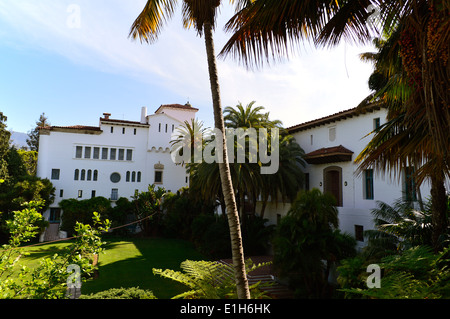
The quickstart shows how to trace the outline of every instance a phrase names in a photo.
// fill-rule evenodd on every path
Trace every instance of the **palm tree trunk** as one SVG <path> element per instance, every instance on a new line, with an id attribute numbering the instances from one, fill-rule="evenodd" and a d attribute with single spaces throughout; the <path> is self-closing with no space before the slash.
<path id="1" fill-rule="evenodd" d="M 215 127 L 223 133 L 223 160 L 218 163 L 223 193 L 226 206 L 231 239 L 232 255 L 237 291 L 237 295 L 239 299 L 250 299 L 250 293 L 246 273 L 241 231 L 238 212 L 233 189 L 226 147 L 223 113 L 221 103 L 218 76 L 216 60 L 214 49 L 212 26 L 210 22 L 204 22 L 204 33 L 207 56 L 210 81 L 213 104 Z"/>

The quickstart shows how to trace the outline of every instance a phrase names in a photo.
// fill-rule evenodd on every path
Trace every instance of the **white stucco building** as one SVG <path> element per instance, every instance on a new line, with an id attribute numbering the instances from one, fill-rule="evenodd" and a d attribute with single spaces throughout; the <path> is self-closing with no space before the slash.
<path id="1" fill-rule="evenodd" d="M 396 177 L 389 174 L 370 170 L 365 171 L 361 174 L 356 174 L 358 164 L 355 163 L 355 159 L 367 145 L 373 136 L 371 132 L 378 126 L 386 122 L 387 109 L 374 106 L 369 108 L 362 109 L 354 108 L 288 128 L 288 130 L 305 152 L 307 165 L 305 169 L 306 177 L 305 187 L 308 189 L 317 188 L 323 192 L 330 192 L 336 197 L 339 211 L 340 229 L 356 237 L 360 245 L 364 245 L 362 234 L 364 230 L 373 229 L 373 217 L 370 211 L 376 207 L 376 201 L 382 201 L 392 205 L 397 199 L 407 196 L 414 198 L 420 196 L 425 200 L 430 194 L 430 184 L 426 181 L 420 186 L 420 193 L 416 191 L 412 181 L 409 177 L 410 168 L 406 168 Z M 276 223 L 279 218 L 285 215 L 290 208 L 290 204 L 278 203 L 277 208 L 272 203 L 265 215 L 272 223 Z"/>
<path id="2" fill-rule="evenodd" d="M 134 195 L 136 191 L 145 191 L 149 184 L 155 184 L 168 190 L 174 192 L 188 185 L 188 176 L 184 167 L 173 163 L 170 153 L 170 142 L 172 132 L 185 121 L 191 121 L 198 110 L 189 105 L 171 104 L 160 106 L 154 114 L 148 115 L 146 106 L 141 109 L 140 121 L 132 121 L 112 119 L 110 113 L 105 113 L 99 120 L 99 126 L 83 126 L 79 125 L 66 127 L 57 126 L 45 127 L 40 130 L 39 151 L 37 169 L 37 177 L 50 179 L 56 189 L 54 202 L 51 207 L 44 215 L 50 222 L 59 225 L 60 214 L 59 203 L 62 199 L 77 198 L 81 200 L 99 196 L 115 200 L 121 197 L 129 198 Z"/>

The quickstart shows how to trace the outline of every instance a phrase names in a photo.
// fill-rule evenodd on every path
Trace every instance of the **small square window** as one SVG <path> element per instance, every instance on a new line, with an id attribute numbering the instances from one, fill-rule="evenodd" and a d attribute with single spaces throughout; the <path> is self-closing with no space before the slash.
<path id="1" fill-rule="evenodd" d="M 126 151 L 126 160 L 128 161 L 132 161 L 132 155 L 133 151 L 129 149 Z"/>
<path id="2" fill-rule="evenodd" d="M 82 158 L 82 148 L 83 150 L 82 146 L 76 146 L 76 153 L 75 157 L 78 158 Z"/>
<path id="3" fill-rule="evenodd" d="M 91 155 L 91 147 L 85 147 L 85 151 L 84 156 L 85 159 L 90 159 Z"/>
<path id="4" fill-rule="evenodd" d="M 60 197 L 62 198 L 64 193 L 63 189 L 61 189 L 60 192 Z"/>
<path id="5" fill-rule="evenodd" d="M 108 158 L 108 148 L 102 148 L 102 158 L 103 160 L 107 160 Z"/>
<path id="6" fill-rule="evenodd" d="M 154 181 L 155 185 L 156 183 L 158 184 L 162 184 L 163 180 L 163 172 L 161 171 L 155 171 L 155 176 Z"/>
<path id="7" fill-rule="evenodd" d="M 368 169 L 364 171 L 364 182 L 365 182 L 364 186 L 365 194 L 364 198 L 368 200 L 373 200 L 374 198 L 374 193 L 373 174 L 373 169 Z"/>
<path id="8" fill-rule="evenodd" d="M 364 227 L 361 225 L 355 225 L 355 238 L 357 241 L 364 242 Z"/>
<path id="9" fill-rule="evenodd" d="M 54 180 L 59 180 L 60 176 L 60 169 L 52 169 L 51 175 L 51 179 Z"/>
<path id="10" fill-rule="evenodd" d="M 91 193 L 91 198 L 95 198 L 96 196 L 96 190 L 92 190 Z"/>
<path id="11" fill-rule="evenodd" d="M 78 190 L 78 198 L 82 198 L 83 194 L 83 191 L 82 190 Z"/>
<path id="12" fill-rule="evenodd" d="M 376 130 L 380 127 L 380 118 L 377 118 L 373 119 L 373 129 Z"/>
<path id="13" fill-rule="evenodd" d="M 115 148 L 111 148 L 110 151 L 110 160 L 115 160 L 116 158 L 116 150 Z"/>

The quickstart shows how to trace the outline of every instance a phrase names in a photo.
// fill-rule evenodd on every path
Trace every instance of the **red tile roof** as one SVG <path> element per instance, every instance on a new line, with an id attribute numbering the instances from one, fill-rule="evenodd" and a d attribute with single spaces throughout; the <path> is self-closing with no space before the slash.
<path id="1" fill-rule="evenodd" d="M 47 130 L 51 131 L 59 129 L 76 130 L 84 130 L 97 131 L 101 131 L 100 127 L 88 126 L 78 125 L 74 125 L 76 126 L 53 126 L 39 127 L 39 130 Z"/>
<path id="2" fill-rule="evenodd" d="M 184 105 L 178 104 L 170 104 L 162 105 L 154 112 L 157 113 L 163 108 L 172 108 L 188 110 L 193 110 L 197 111 L 200 109 L 194 108 L 188 103 Z"/>
<path id="3" fill-rule="evenodd" d="M 305 160 L 310 164 L 320 164 L 336 162 L 350 161 L 353 153 L 355 153 L 340 145 L 338 146 L 318 149 L 305 155 Z"/>
<path id="4" fill-rule="evenodd" d="M 314 120 L 310 121 L 300 124 L 287 128 L 287 129 L 290 134 L 301 131 L 306 130 L 318 126 L 327 124 L 356 116 L 381 109 L 383 106 L 379 104 L 375 103 L 362 107 L 357 107 L 339 112 L 331 115 Z"/>

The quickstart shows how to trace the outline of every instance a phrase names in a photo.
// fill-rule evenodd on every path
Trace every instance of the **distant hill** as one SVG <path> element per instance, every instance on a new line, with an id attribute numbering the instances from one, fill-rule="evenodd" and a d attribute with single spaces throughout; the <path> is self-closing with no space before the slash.
<path id="1" fill-rule="evenodd" d="M 24 147 L 28 148 L 28 146 L 26 142 L 26 140 L 28 137 L 27 133 L 26 133 L 11 131 L 10 143 L 20 149 L 20 148 Z"/>

